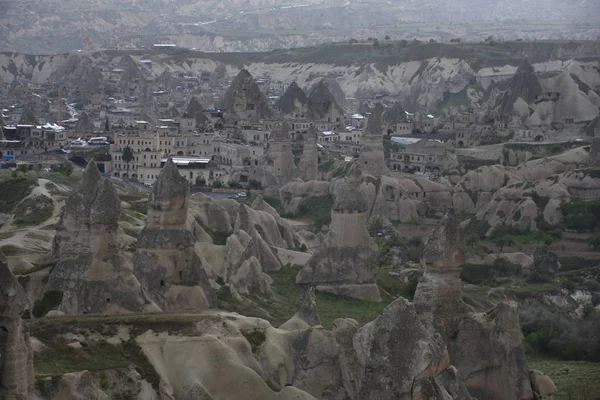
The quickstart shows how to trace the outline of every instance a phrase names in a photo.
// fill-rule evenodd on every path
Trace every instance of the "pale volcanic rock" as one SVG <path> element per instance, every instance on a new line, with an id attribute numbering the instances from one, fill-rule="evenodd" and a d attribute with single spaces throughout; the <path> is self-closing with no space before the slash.
<path id="1" fill-rule="evenodd" d="M 181 176 L 170 158 L 161 171 L 149 197 L 146 225 L 139 235 L 137 249 L 133 257 L 134 273 L 140 281 L 145 292 L 162 310 L 205 309 L 216 305 L 216 296 L 208 281 L 205 269 L 195 249 L 196 238 L 188 224 L 189 187 L 187 181 Z"/>
<path id="2" fill-rule="evenodd" d="M 135 339 L 161 377 L 163 390 L 175 398 L 207 398 L 271 400 L 347 399 L 340 359 L 340 351 L 333 333 L 318 327 L 307 328 L 288 331 L 272 327 L 269 322 L 261 319 L 245 317 L 235 313 L 215 312 L 209 314 L 186 336 L 173 336 L 166 333 L 147 332 Z M 270 388 L 266 381 L 282 389 L 277 392 Z"/>
<path id="3" fill-rule="evenodd" d="M 414 297 L 415 305 L 426 321 L 445 337 L 447 336 L 446 328 L 452 320 L 459 317 L 467 312 L 468 308 L 461 299 L 461 285 L 460 274 L 463 266 L 466 261 L 466 243 L 461 229 L 454 213 L 451 209 L 430 235 L 425 244 L 421 260 L 425 272 L 418 285 Z"/>
<path id="4" fill-rule="evenodd" d="M 357 162 L 366 174 L 372 175 L 376 177 L 380 177 L 390 173 L 389 169 L 385 163 L 382 132 L 382 119 L 383 107 L 379 102 L 375 107 L 371 115 L 368 120 L 366 128 L 361 142 L 362 148 Z"/>
<path id="5" fill-rule="evenodd" d="M 551 378 L 542 372 L 537 370 L 530 370 L 530 378 L 532 386 L 535 396 L 540 399 L 547 400 L 556 400 L 558 397 L 558 391 L 556 387 Z"/>
<path id="6" fill-rule="evenodd" d="M 33 353 L 30 343 L 29 336 L 22 318 L 25 313 L 30 310 L 31 305 L 26 293 L 8 268 L 4 255 L 0 251 L 0 322 L 1 326 L 0 335 L 0 398 L 10 400 L 18 400 L 28 398 L 28 395 L 33 393 L 34 384 Z"/>
<path id="7" fill-rule="evenodd" d="M 320 79 L 309 91 L 308 97 L 310 108 L 313 118 L 320 120 L 328 118 L 329 115 L 343 115 L 343 110 L 330 90 L 324 79 Z M 335 122 L 334 120 L 329 122 Z"/>
<path id="8" fill-rule="evenodd" d="M 492 310 L 483 314 L 473 313 L 461 318 L 453 340 L 449 342 L 449 349 L 452 363 L 457 367 L 460 379 L 464 381 L 471 395 L 477 398 L 495 400 L 519 400 L 532 399 L 533 395 L 528 371 L 521 330 L 517 305 L 515 301 L 505 301 L 500 303 Z"/>
<path id="9" fill-rule="evenodd" d="M 255 119 L 267 117 L 271 115 L 267 100 L 264 95 L 260 90 L 256 82 L 250 73 L 246 69 L 242 69 L 233 80 L 224 97 L 221 103 L 221 107 L 227 112 L 231 113 L 239 117 Z"/>
<path id="10" fill-rule="evenodd" d="M 86 168 L 79 188 L 67 199 L 59 221 L 53 245 L 53 253 L 58 261 L 49 278 L 47 289 L 62 291 L 62 301 L 58 309 L 68 314 L 112 312 L 138 312 L 146 310 L 156 310 L 156 306 L 144 298 L 140 284 L 134 275 L 131 263 L 127 257 L 120 252 L 117 241 L 118 227 L 118 220 L 121 213 L 120 201 L 116 191 L 110 181 L 102 178 L 95 163 L 91 161 Z"/>
<path id="11" fill-rule="evenodd" d="M 321 197 L 329 195 L 331 182 L 313 180 L 313 181 L 303 182 L 299 180 L 295 180 L 283 186 L 279 192 L 283 209 L 288 213 L 297 214 L 302 204 L 312 197 Z"/>
<path id="12" fill-rule="evenodd" d="M 265 189 L 265 194 L 274 195 L 278 193 L 280 188 L 291 181 L 293 177 L 295 169 L 291 138 L 289 131 L 289 126 L 285 121 L 276 125 L 271 132 L 267 149 L 264 156 L 262 185 Z"/>
<path id="13" fill-rule="evenodd" d="M 310 120 L 313 116 L 309 100 L 306 94 L 298 85 L 296 81 L 293 81 L 276 103 L 276 106 L 284 116 L 299 119 L 297 118 Z"/>
<path id="14" fill-rule="evenodd" d="M 317 180 L 319 175 L 318 166 L 318 160 L 317 131 L 315 127 L 311 125 L 306 134 L 304 134 L 304 143 L 303 152 L 298 166 L 296 175 L 304 181 L 308 181 Z"/>
<path id="15" fill-rule="evenodd" d="M 524 60 L 517 70 L 515 74 L 511 79 L 510 86 L 501 101 L 501 112 L 504 114 L 510 114 L 516 101 L 519 99 L 527 104 L 533 103 L 537 96 L 541 94 L 543 90 L 541 85 L 534 72 L 534 69 L 528 61 L 529 60 Z"/>
<path id="16" fill-rule="evenodd" d="M 374 262 L 378 247 L 367 231 L 367 221 L 369 210 L 369 204 L 361 188 L 363 180 L 361 168 L 354 166 L 346 177 L 332 182 L 331 191 L 334 201 L 331 217 L 330 232 L 326 237 L 324 246 L 314 254 L 307 265 L 303 267 L 296 277 L 296 283 L 316 285 L 317 291 L 325 291 L 347 296 L 375 301 L 380 301 L 379 291 L 375 282 L 375 267 Z"/>
<path id="17" fill-rule="evenodd" d="M 93 400 L 109 400 L 109 396 L 100 388 L 100 383 L 89 371 L 85 370 L 84 371 L 68 373 L 61 376 L 58 386 L 59 386 L 58 393 L 52 398 L 54 399 Z"/>
<path id="18" fill-rule="evenodd" d="M 362 352 L 363 357 L 359 357 L 365 367 L 358 398 L 375 400 L 428 398 L 453 399 L 435 378 L 451 366 L 446 346 L 439 334 L 431 334 L 421 323 L 413 305 L 403 298 L 399 298 L 386 307 L 377 319 L 361 328 L 357 334 L 364 337 L 357 342 L 366 347 Z M 434 393 L 438 393 L 438 397 L 429 397 Z"/>
<path id="19" fill-rule="evenodd" d="M 304 296 L 293 317 L 280 326 L 279 329 L 288 330 L 293 331 L 291 330 L 307 329 L 311 327 L 321 325 L 321 323 L 317 308 L 315 291 L 314 287 L 310 287 L 305 293 Z"/>

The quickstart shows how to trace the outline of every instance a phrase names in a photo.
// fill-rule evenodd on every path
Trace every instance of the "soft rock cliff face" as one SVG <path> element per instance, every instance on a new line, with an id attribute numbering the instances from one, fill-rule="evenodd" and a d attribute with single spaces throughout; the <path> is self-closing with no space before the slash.
<path id="1" fill-rule="evenodd" d="M 355 347 L 361 348 L 359 361 L 364 365 L 364 374 L 358 398 L 375 400 L 450 399 L 470 399 L 470 395 L 460 385 L 451 368 L 447 348 L 439 334 L 432 334 L 419 322 L 419 318 L 414 308 L 407 300 L 400 298 L 389 305 L 376 320 L 362 327 L 355 336 Z"/>
<path id="2" fill-rule="evenodd" d="M 331 215 L 330 231 L 326 238 L 323 248 L 316 252 L 309 262 L 299 273 L 296 279 L 297 284 L 310 283 L 316 285 L 316 290 L 330 292 L 351 297 L 380 301 L 380 296 L 375 280 L 375 267 L 374 262 L 377 252 L 377 246 L 367 231 L 367 221 L 369 209 L 369 203 L 361 188 L 362 180 L 362 171 L 357 167 L 353 167 L 348 176 L 333 182 L 331 186 L 331 192 L 334 198 L 334 203 Z"/>
<path id="3" fill-rule="evenodd" d="M 317 131 L 315 127 L 311 126 L 306 134 L 304 134 L 304 144 L 302 156 L 299 163 L 296 176 L 297 176 L 304 181 L 318 180 L 318 156 L 317 135 Z"/>
<path id="4" fill-rule="evenodd" d="M 339 347 L 332 332 L 327 331 L 320 327 L 291 328 L 287 330 L 273 328 L 266 320 L 245 317 L 234 313 L 217 312 L 208 314 L 185 336 L 172 336 L 166 333 L 154 333 L 150 330 L 136 339 L 162 379 L 162 393 L 166 398 L 197 399 L 238 399 L 275 400 L 344 399 L 348 398 L 344 383 Z M 277 386 L 281 391 L 273 391 L 270 387 Z"/>
<path id="5" fill-rule="evenodd" d="M 469 311 L 468 307 L 464 304 L 461 298 L 461 284 L 460 275 L 462 267 L 466 261 L 465 255 L 466 243 L 461 229 L 454 214 L 451 210 L 444 217 L 440 223 L 429 236 L 424 249 L 421 260 L 425 272 L 418 285 L 414 298 L 414 302 L 425 321 L 445 338 L 447 338 L 456 320 Z"/>
<path id="6" fill-rule="evenodd" d="M 216 305 L 216 297 L 213 290 L 210 286 L 204 269 L 194 247 L 196 238 L 187 224 L 189 189 L 187 182 L 179 173 L 174 163 L 170 159 L 162 169 L 150 195 L 148 206 L 148 215 L 145 228 L 141 231 L 138 240 L 138 246 L 133 259 L 134 271 L 147 295 L 163 310 L 198 309 L 205 309 Z"/>
<path id="7" fill-rule="evenodd" d="M 20 400 L 28 398 L 28 394 L 32 393 L 34 381 L 33 358 L 33 353 L 29 343 L 29 336 L 21 316 L 30 309 L 30 304 L 26 293 L 10 271 L 3 256 L 0 252 L 0 398 L 8 400 Z"/>
<path id="8" fill-rule="evenodd" d="M 533 398 L 518 315 L 517 304 L 513 302 L 502 302 L 488 313 L 482 314 L 474 312 L 461 301 L 460 270 L 465 261 L 465 244 L 462 231 L 454 215 L 449 212 L 428 239 L 422 258 L 425 268 L 425 274 L 419 282 L 415 296 L 415 304 L 422 322 L 427 329 L 440 334 L 448 347 L 451 362 L 457 369 L 459 378 L 465 382 L 470 394 L 478 398 L 516 400 Z"/>
<path id="9" fill-rule="evenodd" d="M 534 68 L 529 63 L 526 59 L 519 67 L 511 80 L 510 87 L 501 100 L 501 110 L 502 114 L 508 114 L 512 113 L 514 105 L 517 99 L 521 99 L 527 104 L 533 103 L 537 95 L 541 94 L 543 90 L 534 72 Z"/>
<path id="10" fill-rule="evenodd" d="M 383 107 L 379 102 L 375 107 L 368 121 L 362 141 L 362 148 L 357 162 L 366 174 L 372 175 L 378 177 L 391 173 L 385 163 L 382 133 L 382 119 Z"/>
<path id="11" fill-rule="evenodd" d="M 295 168 L 290 136 L 288 124 L 284 122 L 277 125 L 272 131 L 269 137 L 268 149 L 266 150 L 262 167 L 263 171 L 262 185 L 265 189 L 265 193 L 271 195 L 276 195 L 281 187 L 290 182 L 293 176 Z"/>
<path id="12" fill-rule="evenodd" d="M 93 160 L 87 166 L 79 189 L 67 199 L 57 229 L 53 245 L 53 252 L 58 261 L 49 278 L 47 289 L 63 291 L 63 298 L 59 310 L 68 314 L 72 314 L 152 310 L 156 307 L 144 298 L 139 282 L 133 274 L 133 269 L 129 259 L 120 252 L 117 241 L 118 221 L 121 211 L 119 198 L 111 182 L 102 178 Z"/>
<path id="13" fill-rule="evenodd" d="M 237 116 L 243 118 L 248 118 L 252 119 L 259 118 L 264 118 L 270 116 L 271 112 L 268 106 L 268 103 L 251 74 L 246 69 L 242 69 L 233 80 L 222 101 L 221 105 L 224 110 Z"/>
<path id="14" fill-rule="evenodd" d="M 210 237 L 201 239 L 196 244 L 196 252 L 200 257 L 209 278 L 216 281 L 220 280 L 233 286 L 238 293 L 244 294 L 259 293 L 266 296 L 271 296 L 271 278 L 264 272 L 278 270 L 283 266 L 279 256 L 279 252 L 298 245 L 299 241 L 292 226 L 280 217 L 274 209 L 259 196 L 250 207 L 231 200 L 223 200 L 215 201 L 204 195 L 195 195 L 191 213 L 202 228 L 226 238 L 225 244 L 214 244 Z"/>
<path id="15" fill-rule="evenodd" d="M 298 85 L 294 80 L 288 87 L 282 96 L 278 100 L 276 104 L 277 109 L 279 110 L 284 117 L 293 118 L 300 118 L 310 120 L 313 116 L 309 100 L 306 94 Z"/>

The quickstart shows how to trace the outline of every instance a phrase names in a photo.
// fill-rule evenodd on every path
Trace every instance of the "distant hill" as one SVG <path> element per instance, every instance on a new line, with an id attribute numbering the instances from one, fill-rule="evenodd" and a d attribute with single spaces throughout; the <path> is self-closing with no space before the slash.
<path id="1" fill-rule="evenodd" d="M 304 0 L 300 2 L 285 0 L 59 0 L 32 1 L 0 0 L 0 51 L 21 51 L 29 53 L 47 53 L 114 48 L 134 48 L 160 42 L 174 43 L 180 46 L 210 51 L 258 51 L 314 45 L 326 42 L 373 37 L 383 40 L 387 36 L 393 39 L 434 39 L 438 41 L 459 38 L 466 40 L 481 40 L 491 35 L 499 38 L 562 39 L 596 39 L 600 33 L 600 5 L 594 0 L 530 0 L 525 3 L 519 0 L 394 0 L 390 1 L 362 0 Z"/>

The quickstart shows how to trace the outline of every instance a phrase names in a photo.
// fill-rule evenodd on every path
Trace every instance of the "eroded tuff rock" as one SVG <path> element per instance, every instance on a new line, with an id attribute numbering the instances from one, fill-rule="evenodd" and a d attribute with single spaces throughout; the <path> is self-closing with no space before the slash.
<path id="1" fill-rule="evenodd" d="M 284 255 L 288 255 L 290 247 L 297 247 L 301 243 L 292 226 L 278 215 L 276 211 L 259 196 L 255 200 L 250 208 L 233 200 L 213 200 L 206 196 L 200 194 L 195 196 L 191 213 L 200 226 L 210 232 L 215 237 L 224 238 L 224 243 L 214 243 L 212 238 L 199 240 L 196 244 L 196 251 L 201 259 L 209 278 L 218 281 L 222 281 L 231 285 L 241 294 L 258 293 L 268 296 L 272 294 L 270 286 L 271 279 L 265 272 L 281 269 Z"/>
<path id="2" fill-rule="evenodd" d="M 30 303 L 26 293 L 8 268 L 4 255 L 0 252 L 0 398 L 8 400 L 19 400 L 27 398 L 28 394 L 32 392 L 34 383 L 33 354 L 29 341 L 29 335 L 21 317 L 30 309 Z"/>
<path id="3" fill-rule="evenodd" d="M 451 362 L 458 368 L 459 376 L 465 383 L 471 395 L 477 398 L 495 400 L 519 400 L 532 399 L 533 396 L 523 343 L 524 339 L 520 327 L 517 303 L 513 301 L 503 301 L 490 311 L 483 314 L 471 313 L 461 319 L 454 337 L 449 343 Z"/>
<path id="4" fill-rule="evenodd" d="M 310 287 L 305 294 L 293 317 L 281 325 L 279 329 L 290 330 L 290 331 L 294 330 L 305 329 L 315 326 L 321 325 L 321 323 L 317 308 L 315 291 L 314 287 Z"/>
<path id="5" fill-rule="evenodd" d="M 96 165 L 92 160 L 86 168 L 79 188 L 67 199 L 59 221 L 53 244 L 53 254 L 58 261 L 49 278 L 47 289 L 57 290 L 63 293 L 62 302 L 58 310 L 71 314 L 155 310 L 156 306 L 144 298 L 140 284 L 134 275 L 131 263 L 119 250 L 117 239 L 118 220 L 121 212 L 120 200 L 111 182 L 102 178 Z"/>
<path id="6" fill-rule="evenodd" d="M 308 181 L 317 180 L 319 175 L 318 164 L 317 129 L 311 125 L 308 131 L 304 136 L 304 143 L 303 152 L 297 170 L 296 176 L 300 178 L 304 181 Z"/>
<path id="7" fill-rule="evenodd" d="M 383 107 L 379 102 L 375 107 L 371 115 L 368 120 L 366 128 L 363 135 L 361 152 L 357 161 L 358 165 L 362 168 L 364 173 L 378 177 L 391 173 L 385 162 L 382 133 L 382 121 Z"/>
<path id="8" fill-rule="evenodd" d="M 149 331 L 136 339 L 146 355 L 161 377 L 163 393 L 179 399 L 253 399 L 260 400 L 279 399 L 283 400 L 348 399 L 344 385 L 339 348 L 332 333 L 320 327 L 314 327 L 289 331 L 272 327 L 269 322 L 256 318 L 245 317 L 235 313 L 217 312 L 208 314 L 184 336 L 172 336 L 166 333 L 154 333 Z M 272 386 L 279 387 L 281 391 L 272 391 Z"/>
<path id="9" fill-rule="evenodd" d="M 224 96 L 221 106 L 225 111 L 236 115 L 239 117 L 252 119 L 268 117 L 271 113 L 267 100 L 250 73 L 246 69 L 242 69 L 234 79 Z"/>
<path id="10" fill-rule="evenodd" d="M 264 156 L 264 161 L 262 166 L 263 172 L 261 181 L 262 185 L 265 189 L 265 194 L 272 195 L 277 195 L 280 188 L 292 180 L 295 168 L 288 123 L 283 122 L 276 125 L 269 136 L 269 144 Z"/>
<path id="11" fill-rule="evenodd" d="M 309 101 L 313 117 L 320 120 L 326 120 L 333 115 L 343 116 L 343 110 L 330 90 L 325 80 L 322 79 L 314 85 L 310 90 L 308 96 Z M 337 121 L 328 121 L 332 123 Z"/>
<path id="12" fill-rule="evenodd" d="M 295 180 L 283 186 L 279 192 L 283 208 L 287 213 L 296 214 L 299 212 L 301 206 L 311 198 L 327 196 L 328 197 L 331 183 L 326 181 L 320 181 L 316 180 L 305 182 L 299 180 Z"/>
<path id="13" fill-rule="evenodd" d="M 195 250 L 196 239 L 188 223 L 189 187 L 186 180 L 179 173 L 174 163 L 169 159 L 161 171 L 149 197 L 146 225 L 139 235 L 137 249 L 133 258 L 134 271 L 146 293 L 162 310 L 205 309 L 216 305 L 216 296 L 208 281 L 207 275 Z"/>
<path id="14" fill-rule="evenodd" d="M 295 80 L 288 87 L 282 96 L 277 100 L 276 106 L 284 116 L 292 118 L 300 118 L 310 120 L 313 116 L 309 100 L 305 92 L 298 85 Z"/>
<path id="15" fill-rule="evenodd" d="M 346 177 L 332 182 L 331 191 L 334 201 L 331 216 L 330 230 L 321 249 L 317 251 L 305 267 L 301 270 L 296 278 L 296 283 L 316 285 L 316 290 L 329 292 L 351 297 L 380 301 L 380 296 L 375 280 L 375 260 L 378 247 L 367 231 L 367 221 L 369 210 L 369 203 L 361 188 L 363 180 L 361 167 L 353 166 L 349 173 Z"/>
<path id="16" fill-rule="evenodd" d="M 534 262 L 532 268 L 532 272 L 538 274 L 540 278 L 549 281 L 553 280 L 558 272 L 560 266 L 558 260 L 558 256 L 554 253 L 550 251 L 548 247 L 544 246 L 536 247 L 534 254 Z"/>
<path id="17" fill-rule="evenodd" d="M 362 349 L 360 361 L 364 366 L 364 373 L 358 398 L 378 400 L 395 399 L 466 399 L 471 397 L 461 391 L 452 397 L 444 385 L 458 387 L 457 377 L 450 373 L 440 376 L 451 367 L 445 343 L 439 334 L 433 334 L 421 324 L 414 307 L 406 299 L 400 298 L 389 305 L 376 320 L 366 325 L 357 333 Z"/>
<path id="18" fill-rule="evenodd" d="M 465 243 L 461 229 L 453 213 L 449 212 L 431 234 L 424 249 L 422 260 L 426 272 L 419 282 L 415 295 L 415 304 L 422 322 L 427 329 L 440 334 L 448 347 L 451 363 L 457 368 L 459 380 L 464 381 L 470 394 L 475 397 L 496 400 L 504 399 L 511 400 L 532 399 L 532 394 L 516 302 L 509 301 L 501 302 L 493 309 L 487 313 L 476 313 L 461 301 L 460 271 L 465 261 Z"/>
<path id="19" fill-rule="evenodd" d="M 468 309 L 461 299 L 461 284 L 460 275 L 462 267 L 466 261 L 466 243 L 461 229 L 452 209 L 444 217 L 428 238 L 422 255 L 421 262 L 425 271 L 423 276 L 420 280 L 414 298 L 414 302 L 421 315 L 427 320 L 430 326 L 434 326 L 436 331 L 446 338 L 448 334 L 446 330 L 449 325 L 466 313 Z"/>
<path id="20" fill-rule="evenodd" d="M 533 103 L 536 98 L 536 96 L 541 94 L 543 90 L 542 87 L 535 74 L 533 66 L 526 60 L 524 60 L 517 70 L 510 83 L 510 87 L 501 100 L 500 108 L 502 114 L 508 114 L 512 113 L 514 105 L 517 99 L 521 99 L 527 104 Z"/>

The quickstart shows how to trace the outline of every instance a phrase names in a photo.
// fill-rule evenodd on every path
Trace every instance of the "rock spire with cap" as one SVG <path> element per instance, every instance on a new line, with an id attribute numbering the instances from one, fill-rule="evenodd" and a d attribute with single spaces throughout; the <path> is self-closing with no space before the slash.
<path id="1" fill-rule="evenodd" d="M 132 266 L 129 260 L 119 249 L 117 238 L 118 222 L 121 212 L 121 202 L 115 189 L 109 180 L 103 178 L 92 160 L 86 168 L 79 188 L 66 201 L 57 229 L 53 244 L 53 252 L 57 262 L 49 277 L 47 289 L 62 292 L 62 301 L 58 310 L 74 315 L 86 313 L 135 312 L 157 310 L 155 306 L 145 301 L 139 283 L 132 273 Z"/>
<path id="2" fill-rule="evenodd" d="M 362 148 L 359 157 L 357 161 L 365 174 L 372 175 L 376 177 L 380 177 L 390 173 L 389 169 L 385 163 L 385 158 L 383 144 L 382 119 L 383 107 L 381 103 L 377 103 L 368 119 L 367 124 L 362 141 Z"/>
<path id="3" fill-rule="evenodd" d="M 297 176 L 305 181 L 318 180 L 318 148 L 317 143 L 318 139 L 317 134 L 317 129 L 311 124 L 307 132 L 303 135 L 304 139 L 304 145 L 302 155 L 297 170 Z"/>
<path id="4" fill-rule="evenodd" d="M 134 274 L 139 280 L 147 296 L 164 311 L 192 309 L 198 310 L 210 308 L 216 304 L 216 295 L 211 287 L 199 256 L 195 251 L 196 238 L 192 230 L 192 218 L 188 218 L 189 184 L 180 174 L 175 164 L 170 158 L 163 167 L 149 197 L 146 225 L 138 236 L 138 244 L 133 259 Z"/>
<path id="5" fill-rule="evenodd" d="M 306 265 L 301 269 L 296 278 L 296 282 L 300 284 L 314 284 L 317 291 L 323 291 L 361 299 L 367 299 L 373 301 L 381 301 L 380 295 L 376 282 L 376 270 L 375 261 L 377 254 L 377 245 L 367 231 L 368 202 L 361 189 L 363 179 L 360 167 L 354 164 L 345 177 L 334 181 L 329 188 L 334 201 L 329 232 L 325 238 L 323 248 L 316 252 Z"/>

